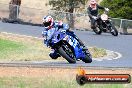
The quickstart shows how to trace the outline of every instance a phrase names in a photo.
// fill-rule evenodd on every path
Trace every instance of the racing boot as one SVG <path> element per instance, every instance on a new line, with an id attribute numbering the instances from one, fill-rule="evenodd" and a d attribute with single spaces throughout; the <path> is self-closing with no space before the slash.
<path id="1" fill-rule="evenodd" d="M 55 51 L 57 50 L 52 49 L 49 55 L 52 59 L 57 59 L 58 57 L 62 57 Z"/>

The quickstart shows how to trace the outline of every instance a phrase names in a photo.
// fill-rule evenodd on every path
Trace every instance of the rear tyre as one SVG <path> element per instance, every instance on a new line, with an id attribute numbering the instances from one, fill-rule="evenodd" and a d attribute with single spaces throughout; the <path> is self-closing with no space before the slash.
<path id="1" fill-rule="evenodd" d="M 58 51 L 60 55 L 64 58 L 70 63 L 76 63 L 76 60 L 73 53 L 71 49 L 67 47 L 67 51 L 68 50 L 71 52 L 66 51 L 65 46 L 63 46 L 59 48 Z"/>
<path id="2" fill-rule="evenodd" d="M 96 28 L 92 30 L 97 34 L 100 35 L 102 32 L 99 28 Z"/>
<path id="3" fill-rule="evenodd" d="M 102 30 L 99 26 L 98 28 L 98 24 L 96 23 L 94 28 L 93 26 L 93 30 L 96 34 L 100 35 L 102 32 Z"/>
<path id="4" fill-rule="evenodd" d="M 88 50 L 89 49 L 85 50 L 85 56 L 86 54 L 85 58 L 82 59 L 83 62 L 87 63 L 91 63 L 92 61 L 92 56 Z"/>

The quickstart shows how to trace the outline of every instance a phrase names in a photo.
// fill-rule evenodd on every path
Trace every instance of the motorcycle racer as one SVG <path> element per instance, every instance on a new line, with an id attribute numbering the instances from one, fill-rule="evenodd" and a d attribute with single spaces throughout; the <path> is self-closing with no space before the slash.
<path id="1" fill-rule="evenodd" d="M 106 8 L 105 8 L 97 4 L 96 0 L 90 0 L 90 4 L 87 9 L 88 14 L 91 22 L 91 28 L 94 29 L 95 27 L 95 21 L 97 20 L 98 10 L 98 9 L 102 9 L 108 11 L 110 9 Z"/>
<path id="2" fill-rule="evenodd" d="M 46 16 L 43 18 L 43 22 L 44 30 L 42 31 L 42 35 L 45 39 L 44 40 L 44 44 L 46 44 L 48 46 L 52 37 L 53 34 L 59 30 L 61 30 L 63 32 L 67 33 L 73 37 L 76 38 L 76 36 L 73 31 L 68 30 L 70 29 L 68 24 L 66 24 L 60 21 L 58 23 L 57 21 L 55 22 L 53 18 L 50 16 Z M 61 56 L 57 53 L 57 51 L 53 49 L 51 49 L 51 51 L 49 55 L 52 59 L 56 59 Z M 80 42 L 83 42 L 79 39 L 78 39 L 80 43 L 80 44 L 84 44 Z"/>

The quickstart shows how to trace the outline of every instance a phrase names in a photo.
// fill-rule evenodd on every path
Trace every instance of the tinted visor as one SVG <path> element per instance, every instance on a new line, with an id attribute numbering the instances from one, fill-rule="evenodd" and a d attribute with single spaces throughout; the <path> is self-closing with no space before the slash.
<path id="1" fill-rule="evenodd" d="M 49 22 L 45 22 L 42 24 L 46 27 L 50 26 L 51 25 L 51 21 Z"/>

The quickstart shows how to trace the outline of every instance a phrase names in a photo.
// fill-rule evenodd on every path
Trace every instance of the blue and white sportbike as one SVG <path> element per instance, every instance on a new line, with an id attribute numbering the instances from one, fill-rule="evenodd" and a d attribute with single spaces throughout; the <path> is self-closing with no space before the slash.
<path id="1" fill-rule="evenodd" d="M 57 51 L 58 54 L 64 58 L 70 63 L 76 63 L 76 61 L 81 60 L 86 63 L 91 63 L 92 61 L 92 57 L 88 49 L 84 46 L 82 46 L 78 40 L 78 39 L 77 35 L 76 37 L 73 37 L 66 31 L 59 30 L 53 34 L 48 45 L 49 46 L 56 51 Z"/>

